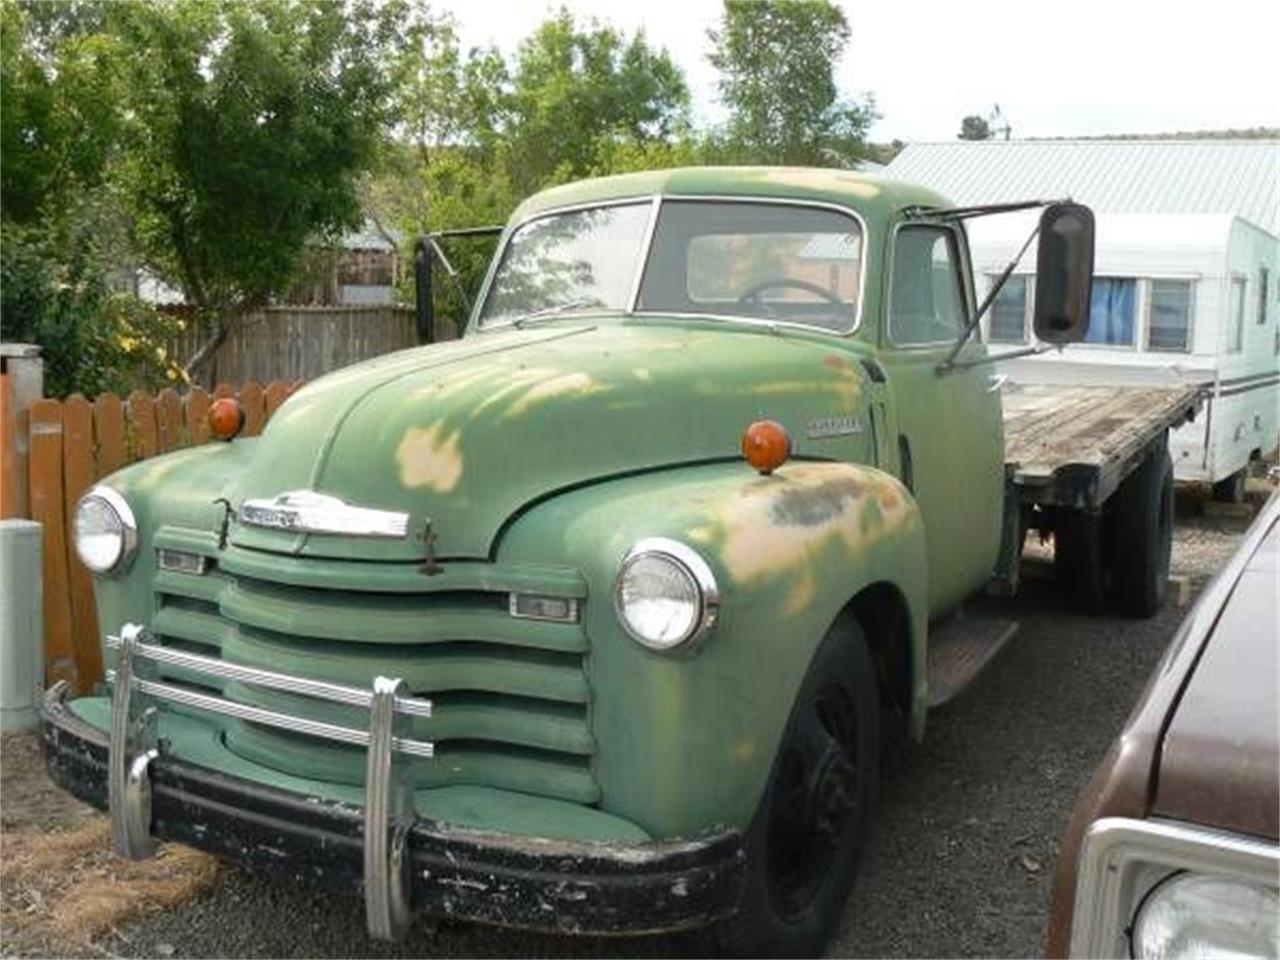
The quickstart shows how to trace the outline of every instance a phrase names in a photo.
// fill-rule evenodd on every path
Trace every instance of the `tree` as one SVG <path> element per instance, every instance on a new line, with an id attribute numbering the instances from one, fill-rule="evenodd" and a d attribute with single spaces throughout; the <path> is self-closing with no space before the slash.
<path id="1" fill-rule="evenodd" d="M 606 157 L 618 147 L 640 148 L 667 143 L 688 127 L 689 94 L 682 72 L 665 51 L 650 48 L 642 32 L 627 37 L 613 28 L 593 22 L 581 27 L 564 8 L 543 22 L 520 46 L 511 73 L 511 89 L 503 104 L 502 131 L 509 148 L 510 179 L 520 194 L 607 168 Z"/>
<path id="2" fill-rule="evenodd" d="M 189 375 L 202 369 L 243 316 L 286 287 L 308 244 L 359 223 L 358 180 L 372 160 L 383 127 L 389 91 L 388 63 L 404 8 L 398 4 L 306 2 L 291 0 L 248 4 L 211 0 L 197 4 L 121 3 L 108 8 L 112 29 L 122 45 L 129 72 L 123 152 L 114 177 L 134 224 L 136 244 L 145 262 L 194 304 L 209 336 L 185 367 Z"/>
<path id="3" fill-rule="evenodd" d="M 719 28 L 707 31 L 713 47 L 708 59 L 720 72 L 718 85 L 721 98 L 731 114 L 722 138 L 721 153 L 737 162 L 826 165 L 851 163 L 862 155 L 867 131 L 877 115 L 870 96 L 859 103 L 839 98 L 833 68 L 848 44 L 851 29 L 842 11 L 828 0 L 810 0 L 804 3 L 787 0 L 726 0 Z"/>
<path id="4" fill-rule="evenodd" d="M 960 131 L 958 135 L 958 139 L 977 141 L 990 139 L 992 135 L 988 121 L 980 115 L 968 115 L 963 118 Z"/>
<path id="5" fill-rule="evenodd" d="M 77 199 L 100 185 L 120 136 L 121 52 L 113 37 L 84 30 L 80 21 L 67 18 L 68 5 L 55 3 L 22 5 L 6 0 L 0 6 L 0 166 L 0 210 L 9 222 L 31 224 L 41 219 L 64 221 Z"/>

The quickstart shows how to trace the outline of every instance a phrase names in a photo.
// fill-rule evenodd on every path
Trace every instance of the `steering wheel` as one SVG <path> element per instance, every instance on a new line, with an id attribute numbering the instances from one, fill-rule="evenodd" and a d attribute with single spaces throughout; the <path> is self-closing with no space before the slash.
<path id="1" fill-rule="evenodd" d="M 776 288 L 789 287 L 803 290 L 813 294 L 832 304 L 843 305 L 842 301 L 837 293 L 815 283 L 797 278 L 781 277 L 767 279 L 754 285 L 742 293 L 738 299 L 738 304 L 750 304 L 757 307 L 761 306 L 759 296 L 765 290 Z"/>

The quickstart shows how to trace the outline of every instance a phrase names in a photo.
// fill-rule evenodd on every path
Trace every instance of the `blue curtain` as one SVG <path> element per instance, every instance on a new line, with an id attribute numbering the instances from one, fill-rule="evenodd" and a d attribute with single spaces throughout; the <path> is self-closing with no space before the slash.
<path id="1" fill-rule="evenodd" d="M 1134 341 L 1136 282 L 1128 278 L 1102 278 L 1094 277 L 1092 292 L 1090 326 L 1084 342 L 1102 344 L 1132 345 Z"/>

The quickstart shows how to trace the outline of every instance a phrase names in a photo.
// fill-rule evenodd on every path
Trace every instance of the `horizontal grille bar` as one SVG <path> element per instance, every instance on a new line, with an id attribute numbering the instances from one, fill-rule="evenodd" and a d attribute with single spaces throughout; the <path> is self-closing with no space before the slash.
<path id="1" fill-rule="evenodd" d="M 242 665 L 153 644 L 139 644 L 136 656 L 222 678 L 234 680 L 368 709 L 372 703 L 373 695 L 371 690 L 323 681 L 302 678 Z M 431 717 L 431 701 L 417 698 L 396 697 L 395 711 L 412 716 Z M 109 636 L 106 641 L 109 648 L 118 649 L 120 645 L 119 637 Z"/>
<path id="2" fill-rule="evenodd" d="M 364 747 L 369 746 L 370 738 L 368 731 L 349 728 L 281 713 L 226 700 L 220 697 L 165 683 L 135 677 L 132 682 L 136 691 L 167 701 L 297 733 Z M 392 749 L 418 757 L 430 758 L 434 756 L 434 745 L 429 742 L 392 737 Z M 115 670 L 107 670 L 107 682 L 115 682 Z"/>

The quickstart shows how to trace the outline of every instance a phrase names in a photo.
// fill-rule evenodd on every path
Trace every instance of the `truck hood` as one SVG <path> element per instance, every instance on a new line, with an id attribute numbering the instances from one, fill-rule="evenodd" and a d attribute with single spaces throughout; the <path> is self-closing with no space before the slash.
<path id="1" fill-rule="evenodd" d="M 798 456 L 865 460 L 867 439 L 860 409 L 868 378 L 850 344 L 725 325 L 723 329 L 605 320 L 474 335 L 463 340 L 393 354 L 334 373 L 301 389 L 275 414 L 231 490 L 233 506 L 307 490 L 339 499 L 350 506 L 409 514 L 409 534 L 403 539 L 296 533 L 239 523 L 231 535 L 236 545 L 291 554 L 356 559 L 407 560 L 437 558 L 487 558 L 503 526 L 521 507 L 562 489 L 603 478 L 683 464 L 737 458 L 742 430 L 753 420 L 770 416 L 788 427 Z"/>

